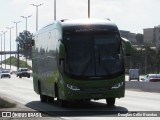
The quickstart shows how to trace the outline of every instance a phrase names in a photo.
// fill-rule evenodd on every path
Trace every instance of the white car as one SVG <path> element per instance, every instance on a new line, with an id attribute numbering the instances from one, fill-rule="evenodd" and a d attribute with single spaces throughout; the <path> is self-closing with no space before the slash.
<path id="1" fill-rule="evenodd" d="M 160 82 L 160 74 L 147 74 L 144 78 L 140 79 L 143 80 L 145 82 Z"/>
<path id="2" fill-rule="evenodd" d="M 11 75 L 9 70 L 1 70 L 1 74 L 0 72 L 1 78 L 6 77 L 7 77 L 11 78 Z"/>

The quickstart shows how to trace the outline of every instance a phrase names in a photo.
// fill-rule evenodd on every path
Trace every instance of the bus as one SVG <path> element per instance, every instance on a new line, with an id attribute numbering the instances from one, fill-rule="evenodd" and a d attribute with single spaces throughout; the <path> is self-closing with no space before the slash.
<path id="1" fill-rule="evenodd" d="M 120 33 L 117 26 L 112 22 L 106 19 L 75 19 L 71 20 L 62 20 L 56 21 L 44 27 L 38 31 L 34 35 L 34 42 L 32 63 L 33 71 L 33 83 L 35 92 L 40 95 L 40 102 L 54 101 L 54 98 L 56 98 L 60 106 L 66 106 L 68 102 L 77 101 L 105 99 L 108 106 L 114 106 L 116 98 L 124 97 L 125 93 L 125 72 L 124 57 L 130 55 L 131 51 L 131 43 L 125 39 L 121 38 Z"/>

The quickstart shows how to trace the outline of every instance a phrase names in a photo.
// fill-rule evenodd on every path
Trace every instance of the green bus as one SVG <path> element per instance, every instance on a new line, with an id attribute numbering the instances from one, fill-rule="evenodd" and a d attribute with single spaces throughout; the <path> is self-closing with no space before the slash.
<path id="1" fill-rule="evenodd" d="M 121 38 L 120 33 L 117 26 L 112 22 L 106 19 L 76 19 L 74 20 L 64 20 L 56 21 L 44 27 L 35 33 L 34 37 L 33 58 L 32 57 L 33 63 L 33 77 L 34 91 L 41 96 L 40 97 L 41 102 L 53 101 L 55 97 L 61 106 L 67 105 L 67 102 L 71 101 L 92 100 L 105 99 L 108 106 L 114 106 L 116 98 L 124 97 L 125 93 L 125 72 L 124 57 L 130 55 L 131 49 L 131 44 L 128 40 Z"/>

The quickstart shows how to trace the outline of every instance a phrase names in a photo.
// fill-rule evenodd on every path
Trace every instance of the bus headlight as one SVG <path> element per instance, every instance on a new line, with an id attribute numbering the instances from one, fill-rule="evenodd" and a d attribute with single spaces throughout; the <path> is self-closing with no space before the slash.
<path id="1" fill-rule="evenodd" d="M 121 82 L 117 84 L 116 83 L 113 87 L 112 85 L 112 89 L 117 89 L 121 87 L 122 85 L 123 87 L 123 82 Z"/>
<path id="2" fill-rule="evenodd" d="M 73 85 L 67 84 L 67 88 L 71 89 L 72 90 L 76 91 L 80 90 L 78 87 Z"/>

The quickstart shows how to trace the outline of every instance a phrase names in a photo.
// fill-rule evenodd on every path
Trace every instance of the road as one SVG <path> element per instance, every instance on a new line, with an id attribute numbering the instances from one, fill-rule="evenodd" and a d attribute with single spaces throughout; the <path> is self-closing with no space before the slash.
<path id="1" fill-rule="evenodd" d="M 11 79 L 7 78 L 0 79 L 0 96 L 3 96 L 11 99 L 27 106 L 40 111 L 46 111 L 51 115 L 55 115 L 55 114 L 60 116 L 64 119 L 73 119 L 80 120 L 82 117 L 87 119 L 105 119 L 106 116 L 111 119 L 116 119 L 113 117 L 113 113 L 109 113 L 112 111 L 119 111 L 117 112 L 121 114 L 125 114 L 132 111 L 160 111 L 160 94 L 158 93 L 141 92 L 133 91 L 126 90 L 126 95 L 124 98 L 118 99 L 116 101 L 116 106 L 114 107 L 106 107 L 106 105 L 105 100 L 101 100 L 88 102 L 79 103 L 75 102 L 76 103 L 70 103 L 68 108 L 60 108 L 57 103 L 58 102 L 52 103 L 42 103 L 39 101 L 39 97 L 33 90 L 33 84 L 32 78 L 21 78 L 23 79 L 18 78 L 14 75 L 13 74 Z M 120 117 L 119 119 L 123 119 L 124 120 L 124 117 Z M 146 120 L 150 118 L 151 117 L 147 117 Z M 154 118 L 154 120 L 158 119 L 160 118 Z M 136 117 L 135 120 L 140 118 Z M 86 116 L 91 116 L 89 117 Z M 129 119 L 131 118 L 126 118 Z"/>

